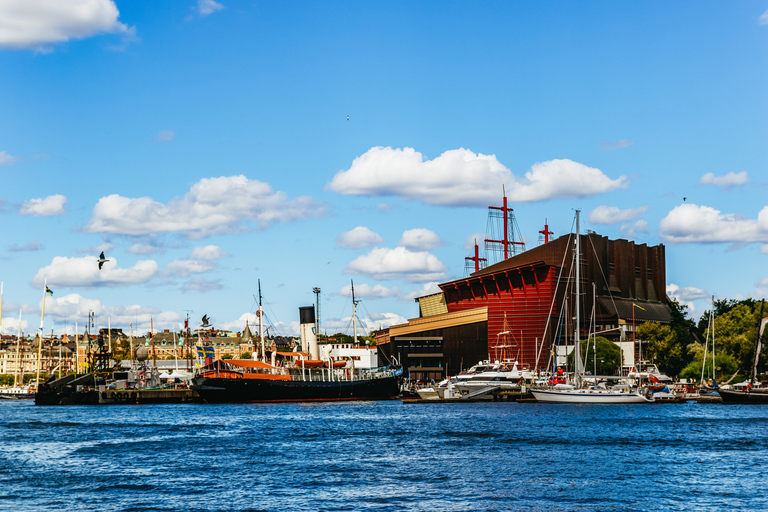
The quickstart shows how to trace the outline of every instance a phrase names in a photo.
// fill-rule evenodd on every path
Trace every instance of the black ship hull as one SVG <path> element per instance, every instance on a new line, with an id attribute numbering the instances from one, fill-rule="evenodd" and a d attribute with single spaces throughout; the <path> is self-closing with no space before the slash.
<path id="1" fill-rule="evenodd" d="M 728 404 L 768 404 L 768 390 L 755 391 L 757 390 L 748 391 L 722 390 L 721 388 L 718 392 L 722 398 L 722 402 Z"/>
<path id="2" fill-rule="evenodd" d="M 398 397 L 401 379 L 396 375 L 373 379 L 346 381 L 316 381 L 259 379 L 249 378 L 208 377 L 199 376 L 194 378 L 192 387 L 206 403 L 289 402 L 332 401 L 375 400 L 388 400 Z"/>

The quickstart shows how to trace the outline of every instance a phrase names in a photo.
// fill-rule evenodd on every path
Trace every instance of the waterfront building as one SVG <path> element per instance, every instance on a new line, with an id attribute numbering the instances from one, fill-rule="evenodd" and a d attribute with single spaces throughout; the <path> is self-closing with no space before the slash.
<path id="1" fill-rule="evenodd" d="M 514 360 L 523 368 L 534 370 L 546 368 L 551 350 L 555 346 L 558 362 L 563 363 L 572 347 L 573 311 L 561 316 L 562 307 L 571 308 L 566 299 L 572 293 L 574 282 L 570 249 L 574 243 L 574 235 L 566 235 L 477 271 L 464 278 L 440 284 L 441 293 L 418 298 L 419 317 L 376 333 L 377 344 L 386 357 L 394 357 L 409 371 L 413 380 L 435 380 L 459 373 L 481 360 Z M 581 339 L 586 338 L 590 318 L 594 312 L 596 332 L 619 344 L 623 352 L 623 371 L 628 371 L 639 357 L 639 341 L 634 338 L 635 327 L 646 321 L 670 322 L 671 317 L 666 295 L 665 250 L 664 245 L 650 246 L 621 239 L 615 241 L 591 232 L 581 236 L 580 288 L 583 292 L 581 303 Z"/>

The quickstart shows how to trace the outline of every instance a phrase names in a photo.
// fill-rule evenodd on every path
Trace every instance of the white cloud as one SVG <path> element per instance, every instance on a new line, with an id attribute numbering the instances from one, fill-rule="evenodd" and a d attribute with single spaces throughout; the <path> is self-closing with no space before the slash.
<path id="1" fill-rule="evenodd" d="M 161 142 L 165 142 L 173 140 L 175 137 L 175 133 L 172 131 L 163 130 L 165 131 L 160 131 L 158 135 L 157 140 Z"/>
<path id="2" fill-rule="evenodd" d="M 214 264 L 206 260 L 174 260 L 166 265 L 166 273 L 169 275 L 182 278 L 186 278 L 193 274 L 198 274 L 208 272 L 217 267 Z"/>
<path id="3" fill-rule="evenodd" d="M 629 238 L 633 238 L 640 234 L 648 234 L 649 230 L 648 223 L 644 220 L 639 220 L 635 222 L 623 224 L 620 229 L 620 231 L 625 237 Z"/>
<path id="4" fill-rule="evenodd" d="M 16 49 L 28 48 L 43 52 L 50 51 L 53 45 L 73 39 L 82 39 L 101 33 L 123 34 L 127 39 L 135 36 L 135 30 L 118 21 L 119 11 L 112 0 L 5 0 L 0 3 L 0 45 Z"/>
<path id="5" fill-rule="evenodd" d="M 758 215 L 758 220 L 750 220 L 739 214 L 723 214 L 714 208 L 692 204 L 683 204 L 670 211 L 660 223 L 660 235 L 666 242 L 673 243 L 768 243 L 768 206 L 764 207 Z"/>
<path id="6" fill-rule="evenodd" d="M 208 245 L 206 246 L 200 246 L 193 249 L 191 256 L 193 258 L 207 260 L 216 260 L 221 259 L 229 255 L 227 253 L 223 252 L 219 246 L 213 245 Z"/>
<path id="7" fill-rule="evenodd" d="M 430 230 L 423 228 L 415 228 L 417 229 L 406 230 L 403 234 L 399 243 L 399 245 L 415 252 L 422 251 L 430 251 L 438 247 L 445 245 L 445 243 L 437 234 Z"/>
<path id="8" fill-rule="evenodd" d="M 709 184 L 719 186 L 726 188 L 730 188 L 738 186 L 745 185 L 749 180 L 747 171 L 743 171 L 738 173 L 732 171 L 722 176 L 715 176 L 714 173 L 708 173 L 702 176 L 699 183 L 702 184 Z"/>
<path id="9" fill-rule="evenodd" d="M 606 225 L 617 224 L 628 221 L 647 212 L 648 207 L 646 206 L 622 210 L 617 207 L 600 205 L 589 213 L 589 221 L 593 224 L 602 224 Z"/>
<path id="10" fill-rule="evenodd" d="M 248 222 L 254 223 L 259 230 L 266 229 L 275 223 L 322 216 L 325 212 L 325 205 L 309 197 L 300 197 L 290 201 L 283 192 L 274 192 L 268 184 L 257 180 L 250 180 L 242 175 L 236 176 L 201 179 L 182 199 L 173 199 L 166 205 L 148 198 L 127 198 L 115 194 L 101 198 L 94 208 L 92 217 L 84 228 L 84 232 L 130 235 L 141 235 L 172 232 L 186 232 L 190 238 L 197 239 L 216 234 L 244 231 Z"/>
<path id="11" fill-rule="evenodd" d="M 128 248 L 125 252 L 132 254 L 154 254 L 160 252 L 160 248 L 156 246 L 148 244 L 143 244 L 137 243 Z"/>
<path id="12" fill-rule="evenodd" d="M 612 181 L 599 170 L 567 159 L 553 160 L 534 164 L 524 177 L 516 177 L 492 155 L 477 154 L 465 149 L 449 150 L 433 160 L 425 160 L 424 156 L 412 148 L 396 149 L 389 147 L 375 147 L 355 159 L 348 170 L 338 172 L 325 188 L 344 195 L 380 196 L 395 196 L 408 200 L 419 200 L 429 205 L 450 206 L 484 206 L 497 200 L 504 184 L 511 200 L 519 202 L 540 201 L 556 198 L 586 197 L 628 186 L 628 180 L 624 176 Z"/>
<path id="13" fill-rule="evenodd" d="M 387 288 L 380 284 L 377 284 L 372 287 L 367 284 L 359 284 L 355 286 L 355 297 L 361 299 L 377 299 L 395 297 L 399 295 L 400 291 L 397 287 Z M 344 285 L 338 293 L 338 295 L 345 297 L 351 297 L 351 285 Z"/>
<path id="14" fill-rule="evenodd" d="M 201 16 L 206 16 L 225 8 L 222 4 L 218 3 L 213 0 L 198 0 L 198 11 Z"/>
<path id="15" fill-rule="evenodd" d="M 109 308 L 96 299 L 87 298 L 75 293 L 59 296 L 54 288 L 54 297 L 46 296 L 45 314 L 46 324 L 52 319 L 58 328 L 57 334 L 66 333 L 72 336 L 77 325 L 77 331 L 80 335 L 85 331 L 89 313 L 94 312 L 96 328 L 107 327 L 110 323 L 113 328 L 120 328 L 128 335 L 132 329 L 135 336 L 143 336 L 154 325 L 155 332 L 165 329 L 176 330 L 181 328 L 183 321 L 181 314 L 174 311 L 164 311 L 157 308 L 137 305 L 116 305 Z M 42 308 L 42 299 L 37 307 Z"/>
<path id="16" fill-rule="evenodd" d="M 221 259 L 227 255 L 217 246 L 211 244 L 206 246 L 197 247 L 193 250 L 189 259 L 172 261 L 166 267 L 166 274 L 172 276 L 177 277 L 186 278 L 193 274 L 199 274 L 209 272 L 217 267 L 213 260 Z M 187 283 L 198 289 L 203 288 L 210 289 L 220 289 L 219 283 L 205 282 L 199 279 L 194 282 Z M 216 286 L 215 288 L 211 288 L 211 286 Z"/>
<path id="17" fill-rule="evenodd" d="M 402 246 L 393 249 L 383 248 L 375 248 L 366 255 L 361 255 L 346 266 L 345 273 L 368 276 L 378 280 L 391 280 L 400 279 L 410 282 L 424 282 L 444 279 L 446 268 L 438 258 L 427 252 L 412 252 Z"/>
<path id="18" fill-rule="evenodd" d="M 681 287 L 673 283 L 669 283 L 666 288 L 667 295 L 676 299 L 679 301 L 690 301 L 708 298 L 710 295 L 706 291 L 693 287 Z"/>
<path id="19" fill-rule="evenodd" d="M 45 216 L 61 215 L 66 213 L 65 206 L 67 204 L 67 200 L 65 196 L 59 194 L 41 198 L 32 199 L 23 203 L 18 211 L 22 215 Z"/>
<path id="20" fill-rule="evenodd" d="M 466 237 L 463 247 L 464 250 L 469 250 L 474 251 L 475 243 L 479 247 L 483 247 L 484 241 L 488 236 L 484 233 L 476 233 Z"/>
<path id="21" fill-rule="evenodd" d="M 11 165 L 21 159 L 8 154 L 4 151 L 0 151 L 0 165 L 7 166 Z M 3 22 L 1 21 L 0 21 L 1 24 Z"/>
<path id="22" fill-rule="evenodd" d="M 45 279 L 47 278 L 48 286 L 55 291 L 55 287 L 98 287 L 102 286 L 113 287 L 145 283 L 155 277 L 158 273 L 158 264 L 152 260 L 143 260 L 138 262 L 131 268 L 119 268 L 115 258 L 109 258 L 100 271 L 98 267 L 98 260 L 96 256 L 87 256 L 80 258 L 71 258 L 58 256 L 53 258 L 52 263 L 40 269 L 32 280 L 32 284 L 37 287 L 42 287 Z"/>
<path id="23" fill-rule="evenodd" d="M 768 25 L 768 10 L 766 10 L 760 17 L 758 21 L 758 24 L 761 25 Z"/>
<path id="24" fill-rule="evenodd" d="M 424 283 L 420 290 L 413 291 L 399 298 L 402 300 L 408 301 L 412 301 L 417 298 L 438 293 L 442 292 L 437 281 Z"/>
<path id="25" fill-rule="evenodd" d="M 634 140 L 622 140 L 624 139 L 616 141 L 604 141 L 602 144 L 602 150 L 613 150 L 625 148 L 634 145 Z"/>
<path id="26" fill-rule="evenodd" d="M 768 244 L 764 245 L 761 245 L 760 248 L 761 253 L 768 255 Z"/>
<path id="27" fill-rule="evenodd" d="M 352 230 L 341 234 L 337 237 L 336 242 L 338 247 L 349 249 L 358 249 L 379 244 L 383 242 L 383 238 L 379 235 L 366 227 L 358 226 Z"/>

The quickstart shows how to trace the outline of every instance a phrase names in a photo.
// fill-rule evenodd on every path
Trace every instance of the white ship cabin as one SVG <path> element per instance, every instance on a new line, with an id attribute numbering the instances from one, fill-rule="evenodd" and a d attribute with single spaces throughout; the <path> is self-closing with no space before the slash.
<path id="1" fill-rule="evenodd" d="M 322 359 L 325 360 L 329 357 L 336 361 L 346 360 L 348 369 L 354 366 L 357 369 L 372 369 L 378 367 L 378 356 L 376 347 L 364 347 L 356 348 L 351 344 L 344 344 L 332 343 L 334 344 L 321 345 L 320 348 L 322 352 Z"/>

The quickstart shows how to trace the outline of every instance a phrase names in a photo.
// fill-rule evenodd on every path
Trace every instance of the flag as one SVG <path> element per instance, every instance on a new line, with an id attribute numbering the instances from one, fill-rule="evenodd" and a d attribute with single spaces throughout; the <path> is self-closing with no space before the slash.
<path id="1" fill-rule="evenodd" d="M 634 303 L 633 302 L 633 306 L 638 308 L 644 311 L 645 311 L 645 309 L 638 305 Z"/>
<path id="2" fill-rule="evenodd" d="M 653 374 L 649 374 L 649 377 L 648 377 L 651 382 L 658 383 L 660 382 L 658 378 L 654 375 Z"/>
<path id="3" fill-rule="evenodd" d="M 204 351 L 202 347 L 197 347 L 197 350 L 198 358 L 202 358 L 201 359 L 205 357 Z"/>
<path id="4" fill-rule="evenodd" d="M 213 346 L 205 346 L 204 348 L 203 346 L 204 354 L 207 357 L 214 357 L 215 355 L 215 350 Z"/>
<path id="5" fill-rule="evenodd" d="M 53 292 L 49 287 L 45 286 L 45 292 L 51 295 L 52 296 L 53 296 Z"/>

